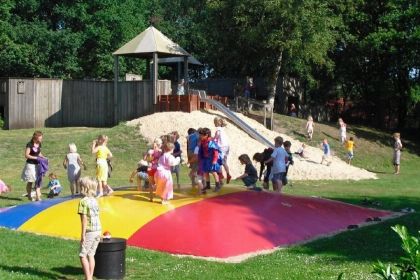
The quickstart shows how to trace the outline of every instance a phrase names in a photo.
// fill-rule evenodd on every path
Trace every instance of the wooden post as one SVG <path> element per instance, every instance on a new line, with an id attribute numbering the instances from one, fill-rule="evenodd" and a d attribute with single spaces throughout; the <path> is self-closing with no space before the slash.
<path id="1" fill-rule="evenodd" d="M 184 90 L 185 94 L 189 94 L 189 84 L 188 67 L 188 56 L 184 56 Z"/>
<path id="2" fill-rule="evenodd" d="M 157 101 L 157 94 L 158 96 L 157 89 L 158 71 L 158 56 L 157 52 L 154 52 L 153 55 L 153 63 L 152 80 L 152 86 L 153 90 L 154 102 L 156 105 Z"/>
<path id="3" fill-rule="evenodd" d="M 118 56 L 114 56 L 114 99 L 114 124 L 118 124 L 119 118 L 118 114 L 119 112 L 118 107 L 119 109 L 118 94 L 118 88 L 119 70 L 119 58 Z"/>

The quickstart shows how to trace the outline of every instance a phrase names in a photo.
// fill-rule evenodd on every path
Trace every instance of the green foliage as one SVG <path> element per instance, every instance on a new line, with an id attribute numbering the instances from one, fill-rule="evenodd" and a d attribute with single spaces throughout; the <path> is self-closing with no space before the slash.
<path id="1" fill-rule="evenodd" d="M 419 280 L 420 264 L 420 247 L 419 238 L 410 235 L 406 227 L 401 225 L 397 225 L 391 228 L 399 235 L 402 242 L 402 248 L 405 253 L 405 257 L 401 257 L 399 263 L 394 266 L 386 265 L 378 260 L 378 263 L 373 265 L 373 273 L 377 275 L 381 278 L 385 280 Z"/>

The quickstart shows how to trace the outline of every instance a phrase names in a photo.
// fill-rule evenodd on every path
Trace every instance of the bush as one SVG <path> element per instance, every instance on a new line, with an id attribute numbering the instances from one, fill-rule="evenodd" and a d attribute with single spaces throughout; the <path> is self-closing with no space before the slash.
<path id="1" fill-rule="evenodd" d="M 0 116 L 0 129 L 4 129 L 4 121 L 1 115 Z"/>
<path id="2" fill-rule="evenodd" d="M 398 234 L 402 241 L 402 248 L 405 252 L 405 256 L 401 257 L 399 263 L 392 266 L 388 264 L 386 265 L 379 261 L 377 264 L 373 265 L 373 273 L 377 275 L 382 279 L 391 280 L 419 280 L 420 262 L 420 251 L 419 238 L 413 237 L 415 236 L 410 236 L 405 226 L 397 225 L 391 228 Z"/>

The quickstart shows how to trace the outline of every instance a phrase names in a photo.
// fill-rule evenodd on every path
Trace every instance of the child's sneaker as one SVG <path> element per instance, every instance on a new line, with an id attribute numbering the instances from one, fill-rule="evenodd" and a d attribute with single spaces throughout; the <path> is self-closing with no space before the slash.
<path id="1" fill-rule="evenodd" d="M 231 177 L 229 173 L 226 178 L 226 184 L 229 184 L 231 180 L 232 177 Z"/>

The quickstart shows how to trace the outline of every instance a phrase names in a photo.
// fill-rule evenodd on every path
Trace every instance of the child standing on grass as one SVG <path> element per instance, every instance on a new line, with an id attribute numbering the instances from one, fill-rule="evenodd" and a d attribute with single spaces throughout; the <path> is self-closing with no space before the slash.
<path id="1" fill-rule="evenodd" d="M 173 151 L 173 155 L 175 158 L 179 158 L 180 161 L 182 152 L 180 144 L 178 140 L 179 140 L 179 133 L 176 131 L 175 131 L 171 133 L 173 140 L 174 147 Z M 179 175 L 180 169 L 180 163 L 172 167 L 172 173 L 175 173 L 176 176 L 177 188 L 180 189 Z"/>
<path id="2" fill-rule="evenodd" d="M 57 196 L 61 193 L 62 187 L 60 183 L 56 174 L 52 172 L 48 175 L 49 179 L 50 180 L 47 186 L 49 189 L 48 199 L 49 198 L 54 198 L 52 197 Z"/>
<path id="3" fill-rule="evenodd" d="M 347 162 L 350 166 L 351 164 L 351 162 L 354 156 L 354 149 L 355 143 L 354 145 L 353 137 L 350 137 L 349 140 L 346 140 L 345 145 L 345 147 L 347 151 Z"/>
<path id="4" fill-rule="evenodd" d="M 77 148 L 75 144 L 74 143 L 70 143 L 68 147 L 69 151 L 64 160 L 63 163 L 64 168 L 67 169 L 67 174 L 68 180 L 70 184 L 71 195 L 74 196 L 74 195 L 80 193 L 78 181 L 81 175 L 81 167 L 82 165 L 86 171 L 86 166 L 77 152 Z"/>
<path id="5" fill-rule="evenodd" d="M 402 143 L 400 137 L 400 133 L 394 133 L 393 136 L 394 140 L 394 144 L 393 149 L 394 147 L 393 158 L 393 163 L 395 170 L 394 174 L 397 175 L 399 175 L 400 171 L 400 163 L 401 157 Z"/>
<path id="6" fill-rule="evenodd" d="M 273 187 L 274 191 L 279 192 L 281 192 L 283 179 L 285 175 L 286 169 L 286 159 L 288 155 L 285 149 L 282 147 L 283 143 L 283 138 L 279 136 L 274 139 L 275 148 L 270 158 L 264 163 L 267 164 L 273 161 L 273 166 L 271 171 L 272 175 L 272 179 Z"/>
<path id="7" fill-rule="evenodd" d="M 11 187 L 10 185 L 6 185 L 0 178 L 0 196 L 3 193 L 7 193 L 11 191 Z"/>
<path id="8" fill-rule="evenodd" d="M 154 176 L 156 187 L 156 195 L 160 196 L 162 204 L 168 204 L 168 201 L 173 198 L 173 181 L 172 177 L 171 172 L 172 167 L 178 165 L 180 162 L 180 157 L 175 157 L 172 155 L 174 148 L 174 144 L 169 142 L 162 145 L 163 151 L 163 155 L 159 158 L 157 170 Z"/>
<path id="9" fill-rule="evenodd" d="M 218 145 L 221 152 L 222 164 L 225 170 L 226 174 L 226 183 L 229 184 L 231 177 L 227 160 L 228 160 L 229 151 L 230 149 L 229 144 L 229 140 L 224 128 L 225 128 L 227 124 L 225 120 L 224 119 L 219 117 L 215 117 L 214 122 L 216 129 L 214 139 L 215 143 Z M 219 173 L 223 176 L 222 172 Z"/>
<path id="10" fill-rule="evenodd" d="M 210 174 L 212 174 L 215 181 L 215 192 L 218 192 L 220 190 L 221 186 L 219 179 L 220 167 L 222 160 L 220 156 L 220 151 L 218 146 L 211 137 L 211 132 L 209 128 L 202 128 L 199 132 L 200 137 L 199 152 L 198 156 L 200 168 L 202 168 L 204 180 L 206 181 L 206 185 L 204 190 L 210 189 Z"/>
<path id="11" fill-rule="evenodd" d="M 251 160 L 247 154 L 243 154 L 239 156 L 239 160 L 242 165 L 245 165 L 245 169 L 243 174 L 236 178 L 236 180 L 241 179 L 246 187 L 250 189 L 257 189 L 256 183 L 258 179 L 258 174 L 256 169 L 253 165 L 251 161 Z"/>
<path id="12" fill-rule="evenodd" d="M 314 124 L 312 116 L 309 116 L 306 124 L 306 128 L 309 141 L 311 141 L 313 136 L 314 128 Z"/>
<path id="13" fill-rule="evenodd" d="M 86 279 L 89 280 L 93 279 L 93 275 L 95 266 L 95 261 L 94 256 L 100 240 L 101 232 L 101 224 L 99 216 L 99 207 L 95 196 L 97 191 L 98 183 L 94 180 L 87 177 L 80 178 L 81 195 L 85 196 L 80 200 L 78 208 L 78 213 L 81 219 L 81 230 L 80 251 L 79 255 L 83 271 Z"/>
<path id="14" fill-rule="evenodd" d="M 322 157 L 321 164 L 323 164 L 324 160 L 327 164 L 328 167 L 331 163 L 331 152 L 329 144 L 327 139 L 324 139 L 322 143 L 321 142 L 321 147 L 323 151 L 323 155 Z"/>
<path id="15" fill-rule="evenodd" d="M 112 158 L 112 153 L 107 147 L 108 137 L 104 135 L 99 135 L 97 139 L 93 140 L 91 150 L 92 154 L 96 154 L 96 178 L 98 181 L 98 189 L 99 189 L 97 197 L 100 197 L 104 195 L 109 195 L 114 191 L 107 185 L 108 175 L 108 166 L 107 159 Z"/>

